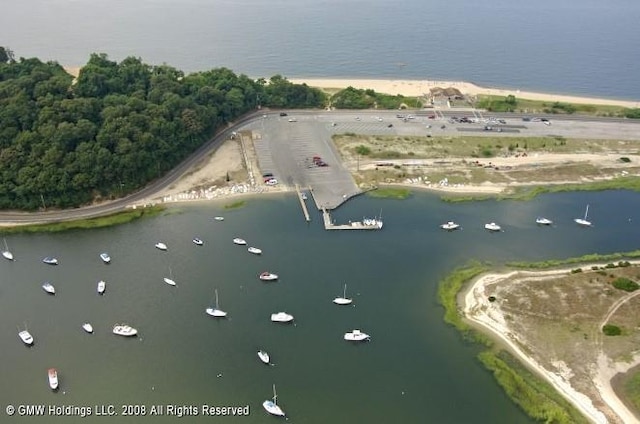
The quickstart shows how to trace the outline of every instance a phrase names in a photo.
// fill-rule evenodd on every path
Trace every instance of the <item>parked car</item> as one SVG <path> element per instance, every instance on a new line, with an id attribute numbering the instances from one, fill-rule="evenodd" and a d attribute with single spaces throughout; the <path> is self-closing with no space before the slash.
<path id="1" fill-rule="evenodd" d="M 281 111 L 280 116 L 287 116 L 287 113 L 283 112 L 282 113 Z"/>

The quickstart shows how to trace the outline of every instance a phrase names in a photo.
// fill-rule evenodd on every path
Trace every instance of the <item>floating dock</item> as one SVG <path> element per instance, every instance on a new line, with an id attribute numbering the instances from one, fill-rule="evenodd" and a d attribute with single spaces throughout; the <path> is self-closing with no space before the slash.
<path id="1" fill-rule="evenodd" d="M 351 221 L 347 224 L 341 224 L 341 225 L 333 223 L 329 211 L 326 209 L 322 209 L 323 218 L 325 230 L 378 230 L 382 229 L 383 225 L 383 221 L 379 218 L 374 218 L 368 219 L 366 218 L 361 221 Z"/>

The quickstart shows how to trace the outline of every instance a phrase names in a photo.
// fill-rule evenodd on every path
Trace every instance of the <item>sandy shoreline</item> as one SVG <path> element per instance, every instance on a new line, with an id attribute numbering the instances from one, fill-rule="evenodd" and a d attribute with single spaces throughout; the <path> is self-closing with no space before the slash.
<path id="1" fill-rule="evenodd" d="M 485 94 L 490 95 L 506 96 L 510 94 L 520 98 L 553 102 L 564 102 L 580 104 L 591 104 L 617 106 L 632 108 L 640 108 L 640 101 L 632 101 L 578 96 L 536 92 L 513 89 L 487 88 L 468 82 L 460 81 L 414 80 L 368 79 L 295 78 L 289 78 L 291 82 L 298 84 L 305 83 L 311 87 L 342 89 L 350 86 L 359 89 L 372 89 L 377 92 L 394 95 L 399 94 L 412 97 L 421 96 L 436 87 L 444 88 L 451 87 L 456 88 L 464 94 L 471 95 Z"/>
<path id="2" fill-rule="evenodd" d="M 522 350 L 518 335 L 511 332 L 505 316 L 499 307 L 489 302 L 486 293 L 486 288 L 518 273 L 534 276 L 569 274 L 574 267 L 547 271 L 514 271 L 503 273 L 491 273 L 482 275 L 470 283 L 461 295 L 463 315 L 469 320 L 480 326 L 500 339 L 517 355 L 520 360 L 531 368 L 535 370 L 587 417 L 593 422 L 605 424 L 610 422 L 604 413 L 595 407 L 592 399 L 575 389 L 564 376 L 546 369 L 533 358 Z M 640 364 L 638 358 L 627 364 L 621 364 L 613 361 L 601 352 L 598 358 L 597 369 L 593 378 L 593 383 L 602 399 L 624 423 L 638 422 L 636 418 L 623 403 L 614 392 L 611 383 L 612 378 L 619 372 L 624 372 Z M 592 265 L 602 266 L 603 264 L 582 265 L 582 269 L 590 269 Z"/>

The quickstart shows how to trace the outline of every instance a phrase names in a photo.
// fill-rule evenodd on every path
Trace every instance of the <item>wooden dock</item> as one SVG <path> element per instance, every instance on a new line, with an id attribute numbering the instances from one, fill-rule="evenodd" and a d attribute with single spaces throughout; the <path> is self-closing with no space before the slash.
<path id="1" fill-rule="evenodd" d="M 301 205 L 306 222 L 310 222 L 311 220 L 306 204 L 305 200 L 303 198 L 302 191 L 301 193 L 300 188 L 298 184 L 296 184 L 295 189 L 296 187 L 296 192 Z"/>

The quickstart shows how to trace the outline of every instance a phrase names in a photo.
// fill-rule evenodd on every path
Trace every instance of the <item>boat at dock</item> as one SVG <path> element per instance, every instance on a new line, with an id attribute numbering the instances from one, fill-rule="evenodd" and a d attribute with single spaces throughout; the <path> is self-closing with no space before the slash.
<path id="1" fill-rule="evenodd" d="M 57 370 L 54 368 L 50 368 L 48 371 L 48 377 L 49 385 L 52 390 L 57 390 L 59 382 L 58 381 L 58 377 Z"/>
<path id="2" fill-rule="evenodd" d="M 364 333 L 357 329 L 354 329 L 353 331 L 345 333 L 344 336 L 344 340 L 349 341 L 366 341 L 370 340 L 370 336 L 368 334 Z"/>
<path id="3" fill-rule="evenodd" d="M 360 221 L 350 221 L 346 224 L 335 224 L 332 219 L 328 210 L 324 209 L 322 211 L 323 214 L 324 226 L 326 230 L 381 230 L 383 227 L 383 221 L 381 217 L 375 218 L 364 218 Z"/>

